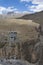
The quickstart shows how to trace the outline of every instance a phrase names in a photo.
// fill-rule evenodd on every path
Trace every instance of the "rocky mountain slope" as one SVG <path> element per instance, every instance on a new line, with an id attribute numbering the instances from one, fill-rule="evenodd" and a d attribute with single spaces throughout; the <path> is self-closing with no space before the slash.
<path id="1" fill-rule="evenodd" d="M 20 18 L 20 19 L 31 20 L 34 22 L 36 22 L 42 24 L 43 22 L 43 11 L 40 11 L 42 12 L 38 12 L 33 14 L 27 14 L 21 17 Z"/>
<path id="2" fill-rule="evenodd" d="M 16 19 L 12 18 L 14 19 L 8 18 L 2 18 L 1 20 L 0 18 L 0 57 L 7 58 L 11 58 L 22 59 L 28 61 L 30 63 L 36 63 L 39 59 L 40 55 L 39 57 L 40 53 L 39 55 L 39 49 L 37 47 L 36 43 L 37 44 L 40 40 L 39 38 L 40 36 L 40 32 L 36 30 L 40 30 L 39 26 L 40 28 L 40 24 L 35 22 L 32 20 L 31 19 L 27 20 L 20 19 Z M 1 40 L 4 40 L 2 39 L 6 40 L 8 39 L 5 39 L 9 37 L 8 33 L 9 35 L 9 32 L 13 32 L 16 31 L 17 33 L 17 38 L 14 42 L 14 43 L 15 44 L 11 43 L 11 47 L 9 42 L 1 42 Z M 26 17 L 27 17 L 27 16 L 26 15 Z M 26 18 L 25 17 L 25 19 L 26 19 Z M 2 35 L 2 36 L 1 37 L 1 35 Z M 4 35 L 4 36 L 3 37 L 3 35 Z M 5 37 L 6 38 L 4 38 L 4 37 Z M 38 52 L 37 50 L 38 49 Z M 8 51 L 8 52 L 7 53 L 7 51 Z M 13 56 L 13 57 L 12 58 L 12 56 Z M 36 49 L 36 48 L 37 48 L 37 49 Z"/>

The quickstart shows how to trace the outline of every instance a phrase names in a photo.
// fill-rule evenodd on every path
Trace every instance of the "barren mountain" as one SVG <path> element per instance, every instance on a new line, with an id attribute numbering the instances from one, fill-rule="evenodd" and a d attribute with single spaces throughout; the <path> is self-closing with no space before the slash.
<path id="1" fill-rule="evenodd" d="M 34 22 L 36 22 L 42 24 L 43 24 L 43 11 L 40 11 L 42 12 L 38 12 L 33 14 L 28 14 L 21 17 L 20 18 L 20 19 L 31 20 Z"/>
<path id="2" fill-rule="evenodd" d="M 39 53 L 38 53 L 39 51 L 37 52 L 37 50 L 35 51 L 35 48 L 34 48 L 35 46 L 39 42 L 39 37 L 40 35 L 39 35 L 39 32 L 37 30 L 39 30 L 40 24 L 39 23 L 33 22 L 33 20 L 29 19 L 29 20 L 27 20 L 25 19 L 24 21 L 23 19 L 8 18 L 6 17 L 6 18 L 0 18 L 0 57 L 5 57 L 6 58 L 7 57 L 7 58 L 10 58 L 10 56 L 16 57 L 17 59 L 23 59 L 23 60 L 27 60 L 28 62 L 30 62 L 30 63 L 36 63 L 39 60 Z M 8 40 L 9 39 L 9 32 L 15 32 L 16 31 L 17 32 L 17 37 L 16 40 L 14 40 L 14 44 L 11 42 L 11 47 L 9 42 L 10 40 L 9 41 L 4 43 L 4 42 L 1 42 L 1 40 L 3 41 L 3 40 Z M 38 29 L 36 30 L 36 29 Z M 8 43 L 6 44 L 6 43 Z M 7 51 L 9 51 L 7 52 Z M 14 55 L 16 55 L 14 56 Z M 37 48 L 38 49 L 38 48 Z M 34 56 L 34 57 L 33 57 Z"/>

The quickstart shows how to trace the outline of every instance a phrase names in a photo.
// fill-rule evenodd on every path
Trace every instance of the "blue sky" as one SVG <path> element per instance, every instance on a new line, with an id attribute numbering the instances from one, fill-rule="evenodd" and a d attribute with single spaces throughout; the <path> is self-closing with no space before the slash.
<path id="1" fill-rule="evenodd" d="M 0 0 L 0 14 L 10 12 L 14 11 L 16 13 L 31 13 L 38 12 L 43 10 L 43 0 Z"/>

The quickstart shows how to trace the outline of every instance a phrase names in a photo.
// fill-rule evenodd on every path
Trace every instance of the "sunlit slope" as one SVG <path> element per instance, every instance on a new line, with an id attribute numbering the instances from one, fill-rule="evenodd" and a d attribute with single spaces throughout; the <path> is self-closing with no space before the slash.
<path id="1" fill-rule="evenodd" d="M 1 20 L 0 18 L 0 31 L 6 31 L 4 32 L 13 31 L 17 31 L 18 35 L 18 37 L 21 41 L 21 39 L 24 40 L 32 39 L 36 39 L 38 35 L 38 33 L 35 29 L 35 27 L 38 27 L 40 25 L 31 21 L 33 20 L 28 20 L 16 19 L 3 19 Z"/>
<path id="2" fill-rule="evenodd" d="M 22 16 L 23 17 L 19 17 L 19 19 L 31 20 L 34 22 L 36 22 L 42 25 L 43 27 L 43 11 L 42 11 L 35 13 L 31 14 L 27 14 Z"/>

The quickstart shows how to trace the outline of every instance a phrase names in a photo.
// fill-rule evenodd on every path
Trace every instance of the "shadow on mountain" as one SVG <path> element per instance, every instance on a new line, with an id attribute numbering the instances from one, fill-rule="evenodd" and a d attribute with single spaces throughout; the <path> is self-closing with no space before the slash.
<path id="1" fill-rule="evenodd" d="M 40 12 L 39 12 L 32 14 L 27 14 L 17 19 L 20 19 L 31 20 L 34 22 L 36 22 L 40 24 L 43 24 L 43 11 Z"/>

